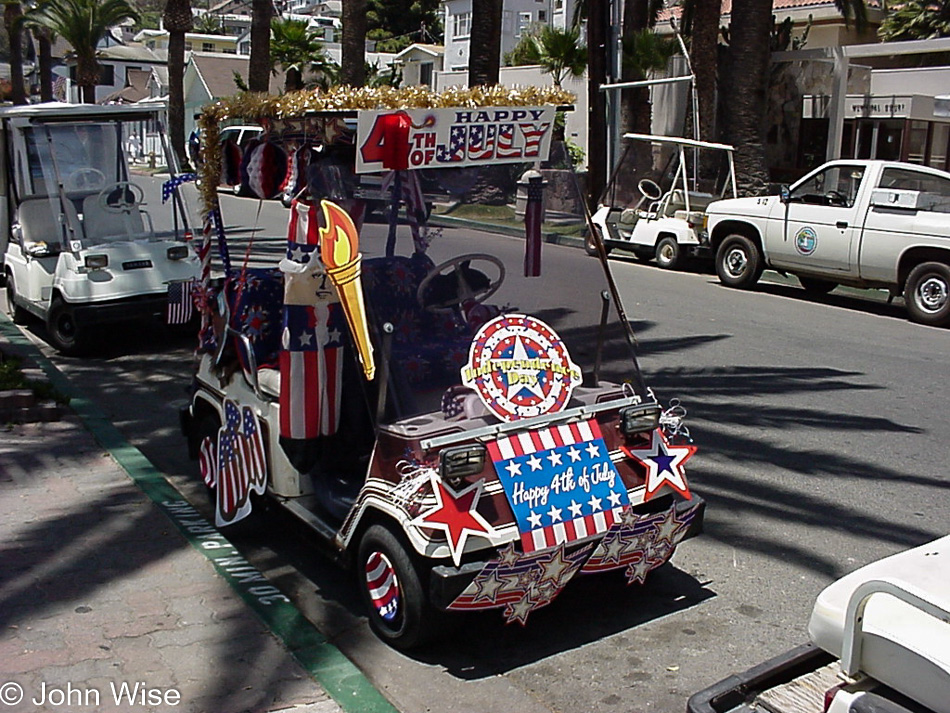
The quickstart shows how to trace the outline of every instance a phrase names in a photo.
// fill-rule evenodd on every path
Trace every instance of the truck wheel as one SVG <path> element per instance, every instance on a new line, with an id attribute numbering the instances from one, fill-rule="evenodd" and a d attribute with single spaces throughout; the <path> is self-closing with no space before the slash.
<path id="1" fill-rule="evenodd" d="M 839 284 L 832 281 L 804 276 L 798 276 L 799 281 L 804 290 L 811 295 L 823 295 L 828 293 L 836 288 Z"/>
<path id="2" fill-rule="evenodd" d="M 680 268 L 684 260 L 684 256 L 683 251 L 675 239 L 670 237 L 664 237 L 656 244 L 655 257 L 657 263 L 661 268 L 668 269 L 676 269 Z"/>
<path id="3" fill-rule="evenodd" d="M 437 614 L 428 603 L 425 591 L 410 557 L 405 548 L 388 526 L 376 524 L 370 527 L 360 541 L 357 568 L 358 584 L 362 598 L 367 609 L 370 626 L 381 639 L 398 649 L 410 649 L 430 639 L 434 633 Z"/>
<path id="4" fill-rule="evenodd" d="M 905 285 L 904 295 L 907 311 L 912 321 L 932 326 L 950 326 L 950 266 L 936 262 L 927 262 L 919 265 L 912 270 Z"/>
<path id="5" fill-rule="evenodd" d="M 14 280 L 12 274 L 7 276 L 6 283 L 6 293 L 8 314 L 15 325 L 23 325 L 27 323 L 30 314 L 23 308 L 15 303 L 16 294 Z"/>
<path id="6" fill-rule="evenodd" d="M 727 237 L 719 247 L 716 256 L 716 271 L 721 282 L 728 286 L 743 289 L 749 289 L 754 286 L 760 277 L 764 268 L 762 255 L 754 242 L 743 235 L 734 234 Z"/>
<path id="7" fill-rule="evenodd" d="M 88 345 L 85 331 L 78 328 L 71 308 L 59 298 L 54 297 L 47 318 L 47 329 L 52 346 L 65 355 L 80 355 Z"/>

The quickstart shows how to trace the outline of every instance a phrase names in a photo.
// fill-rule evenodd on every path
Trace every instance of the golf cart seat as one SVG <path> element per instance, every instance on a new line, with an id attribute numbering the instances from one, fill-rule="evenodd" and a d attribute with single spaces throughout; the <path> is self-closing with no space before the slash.
<path id="1" fill-rule="evenodd" d="M 72 201 L 61 201 L 44 196 L 24 200 L 19 206 L 17 216 L 22 232 L 23 247 L 43 242 L 47 244 L 48 254 L 55 255 L 61 251 L 63 244 L 63 229 L 58 220 L 59 212 L 64 209 L 67 225 L 73 226 L 77 231 L 76 239 L 82 240 L 82 228 Z"/>
<path id="2" fill-rule="evenodd" d="M 101 205 L 98 194 L 86 196 L 83 201 L 83 224 L 86 237 L 91 240 L 99 240 L 107 238 L 123 238 L 127 239 L 147 237 L 151 237 L 152 231 L 147 227 L 144 212 L 134 206 L 120 212 L 108 211 Z"/>
<path id="3" fill-rule="evenodd" d="M 673 216 L 676 211 L 686 211 L 686 197 L 681 189 L 674 189 L 671 193 L 664 212 L 668 216 Z M 689 207 L 691 211 L 704 211 L 706 208 L 716 197 L 711 194 L 690 191 L 688 195 L 689 199 Z"/>
<path id="4" fill-rule="evenodd" d="M 809 625 L 809 635 L 816 645 L 841 659 L 842 669 L 852 675 L 859 671 L 918 701 L 936 713 L 950 713 L 950 535 L 921 546 L 874 562 L 838 580 L 821 592 L 815 604 Z"/>

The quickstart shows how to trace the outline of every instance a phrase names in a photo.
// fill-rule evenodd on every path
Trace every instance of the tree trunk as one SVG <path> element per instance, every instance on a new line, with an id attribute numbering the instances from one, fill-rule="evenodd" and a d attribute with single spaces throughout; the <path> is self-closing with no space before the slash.
<path id="1" fill-rule="evenodd" d="M 22 24 L 18 21 L 22 15 L 22 7 L 19 2 L 7 2 L 4 8 L 4 20 L 9 40 L 9 58 L 11 82 L 11 99 L 14 105 L 27 104 L 23 69 L 22 38 Z"/>
<path id="2" fill-rule="evenodd" d="M 248 87 L 251 92 L 257 92 L 268 93 L 271 69 L 270 48 L 270 24 L 273 13 L 273 7 L 272 0 L 252 0 L 252 19 L 250 32 L 251 48 L 248 70 Z"/>
<path id="3" fill-rule="evenodd" d="M 609 21 L 608 4 L 605 0 L 588 0 L 588 22 L 587 26 L 588 58 L 588 206 L 594 211 L 606 184 L 607 158 L 607 134 L 605 93 L 599 89 L 606 82 L 607 72 L 607 30 Z"/>
<path id="4" fill-rule="evenodd" d="M 99 80 L 100 70 L 100 66 L 95 55 L 89 56 L 77 55 L 76 78 L 77 83 L 80 89 L 81 101 L 83 103 L 92 104 L 96 103 L 95 91 Z"/>
<path id="5" fill-rule="evenodd" d="M 171 147 L 177 157 L 180 166 L 186 165 L 189 161 L 186 153 L 184 124 L 185 118 L 183 83 L 185 44 L 185 32 L 181 31 L 169 32 L 169 38 L 167 59 L 168 73 L 168 134 Z"/>
<path id="6" fill-rule="evenodd" d="M 716 141 L 716 99 L 717 65 L 718 55 L 717 50 L 721 11 L 721 0 L 694 0 L 690 59 L 694 75 L 699 111 L 699 136 L 702 141 Z"/>
<path id="7" fill-rule="evenodd" d="M 625 161 L 616 168 L 616 200 L 622 205 L 637 203 L 640 195 L 636 188 L 637 181 L 647 176 L 652 177 L 653 161 L 652 147 L 648 142 L 623 140 L 623 150 L 627 151 Z M 621 134 L 629 133 L 651 134 L 652 114 L 649 87 L 640 87 L 621 90 L 620 95 L 621 106 L 620 111 Z M 648 3 L 643 0 L 625 0 L 623 14 L 623 43 L 628 46 L 637 35 L 649 26 Z M 638 81 L 646 78 L 638 68 L 626 64 L 621 69 L 621 82 Z"/>
<path id="8" fill-rule="evenodd" d="M 33 32 L 36 38 L 38 47 L 38 58 L 41 102 L 47 102 L 53 101 L 52 47 L 49 28 L 34 28 Z"/>
<path id="9" fill-rule="evenodd" d="M 772 21 L 772 0 L 733 0 L 730 40 L 731 67 L 735 70 L 729 73 L 726 99 L 729 141 L 736 147 L 735 165 L 740 191 L 743 195 L 760 195 L 766 192 L 769 180 L 763 143 L 764 119 L 766 109 L 768 72 L 770 60 L 769 44 Z"/>
<path id="10" fill-rule="evenodd" d="M 501 45 L 501 28 L 503 4 L 502 0 L 479 0 L 473 3 L 469 48 L 469 86 L 496 85 L 499 81 Z"/>
<path id="11" fill-rule="evenodd" d="M 366 14 L 367 10 L 366 0 L 343 0 L 342 9 L 342 58 L 340 74 L 340 80 L 342 84 L 354 87 L 362 87 L 365 83 L 365 45 L 367 26 Z"/>

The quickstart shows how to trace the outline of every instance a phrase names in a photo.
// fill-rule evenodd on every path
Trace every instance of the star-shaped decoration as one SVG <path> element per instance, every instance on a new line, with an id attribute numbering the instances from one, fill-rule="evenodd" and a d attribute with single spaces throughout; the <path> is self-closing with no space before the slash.
<path id="1" fill-rule="evenodd" d="M 521 464 L 512 460 L 504 467 L 508 472 L 510 477 L 521 476 Z"/>
<path id="2" fill-rule="evenodd" d="M 606 534 L 601 543 L 601 547 L 603 552 L 602 557 L 605 563 L 619 563 L 624 552 L 625 547 L 624 538 L 622 532 L 618 530 L 614 531 L 612 530 Z"/>
<path id="3" fill-rule="evenodd" d="M 510 542 L 507 546 L 498 552 L 498 562 L 499 566 L 508 567 L 512 567 L 517 563 L 521 556 L 515 548 L 514 542 Z"/>
<path id="4" fill-rule="evenodd" d="M 533 454 L 527 462 L 530 467 L 532 472 L 542 470 L 543 464 L 540 458 Z"/>
<path id="5" fill-rule="evenodd" d="M 623 446 L 622 451 L 629 457 L 642 463 L 647 470 L 645 501 L 651 499 L 666 483 L 688 500 L 691 496 L 685 477 L 684 463 L 697 451 L 696 446 L 673 446 L 668 443 L 661 430 L 658 429 L 652 432 L 650 440 L 646 446 L 634 448 Z"/>
<path id="6" fill-rule="evenodd" d="M 577 462 L 581 460 L 581 452 L 576 448 L 572 445 L 567 452 L 567 453 L 570 458 L 572 463 Z"/>
<path id="7" fill-rule="evenodd" d="M 611 507 L 620 507 L 622 502 L 622 495 L 618 492 L 611 491 L 608 495 L 608 500 L 610 501 Z"/>
<path id="8" fill-rule="evenodd" d="M 477 511 L 477 506 L 485 481 L 481 480 L 460 491 L 456 491 L 442 481 L 434 472 L 430 477 L 431 486 L 437 501 L 435 506 L 422 513 L 410 523 L 416 527 L 442 530 L 445 534 L 452 558 L 456 566 L 460 565 L 461 556 L 467 539 L 471 535 L 490 536 L 493 532 L 493 528 Z"/>
<path id="9" fill-rule="evenodd" d="M 547 581 L 553 582 L 559 588 L 563 587 L 566 582 L 561 580 L 564 578 L 565 573 L 569 572 L 574 564 L 573 560 L 564 558 L 565 549 L 563 543 L 546 561 L 542 563 L 543 571 L 541 579 L 542 582 Z"/>
<path id="10" fill-rule="evenodd" d="M 562 465 L 562 454 L 556 451 L 551 451 L 546 457 L 550 462 L 552 467 Z"/>
<path id="11" fill-rule="evenodd" d="M 642 556 L 639 560 L 629 565 L 625 571 L 628 585 L 636 583 L 643 584 L 647 575 L 652 568 L 651 564 L 646 556 Z"/>
<path id="12" fill-rule="evenodd" d="M 602 510 L 602 498 L 592 496 L 588 503 L 590 506 L 593 513 L 595 513 Z"/>
<path id="13" fill-rule="evenodd" d="M 291 259 L 299 263 L 304 263 L 309 261 L 309 253 L 305 251 L 298 245 L 291 252 Z"/>
<path id="14" fill-rule="evenodd" d="M 523 626 L 526 624 L 527 618 L 531 611 L 535 608 L 535 604 L 528 595 L 511 604 L 507 605 L 504 613 L 506 618 L 506 623 L 510 623 L 516 621 Z"/>
<path id="15" fill-rule="evenodd" d="M 309 332 L 302 332 L 299 337 L 299 341 L 301 346 L 309 346 L 313 337 L 313 334 Z"/>
<path id="16" fill-rule="evenodd" d="M 506 377 L 515 376 L 514 382 L 508 381 L 507 399 L 512 400 L 520 392 L 525 389 L 538 398 L 544 398 L 544 392 L 540 380 L 540 373 L 534 369 L 519 368 L 508 371 Z M 514 340 L 512 359 L 519 361 L 527 361 L 531 359 L 521 336 L 517 336 Z"/>
<path id="17" fill-rule="evenodd" d="M 550 510 L 546 513 L 549 517 L 551 519 L 552 523 L 562 521 L 562 508 L 556 508 L 553 504 Z"/>
<path id="18" fill-rule="evenodd" d="M 582 516 L 582 510 L 583 506 L 572 499 L 570 505 L 567 507 L 570 511 L 573 518 L 578 518 Z"/>
<path id="19" fill-rule="evenodd" d="M 542 514 L 532 511 L 528 514 L 527 519 L 532 528 L 540 528 L 542 525 Z"/>
<path id="20" fill-rule="evenodd" d="M 337 329 L 331 329 L 328 333 L 328 342 L 338 342 L 341 338 L 341 332 Z"/>
<path id="21" fill-rule="evenodd" d="M 493 569 L 489 574 L 484 577 L 480 576 L 475 579 L 476 591 L 473 601 L 477 602 L 482 601 L 495 602 L 499 591 L 503 586 L 503 581 L 497 576 L 497 571 Z"/>
<path id="22" fill-rule="evenodd" d="M 588 453 L 591 458 L 598 458 L 600 455 L 600 450 L 598 445 L 593 442 L 589 442 L 585 449 Z"/>

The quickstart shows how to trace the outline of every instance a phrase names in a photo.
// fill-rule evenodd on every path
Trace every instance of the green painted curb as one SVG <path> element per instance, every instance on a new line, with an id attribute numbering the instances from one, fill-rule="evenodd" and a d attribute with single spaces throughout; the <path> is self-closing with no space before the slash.
<path id="1" fill-rule="evenodd" d="M 105 448 L 146 496 L 160 507 L 190 544 L 210 561 L 219 575 L 223 577 L 305 669 L 345 711 L 352 713 L 399 713 L 343 653 L 326 639 L 279 590 L 268 582 L 209 521 L 198 513 L 136 447 L 130 444 L 99 407 L 72 384 L 63 373 L 28 340 L 5 314 L 0 314 L 0 339 L 13 345 L 17 353 L 32 359 L 44 372 L 57 391 L 70 398 L 70 406 L 99 444 Z"/>

